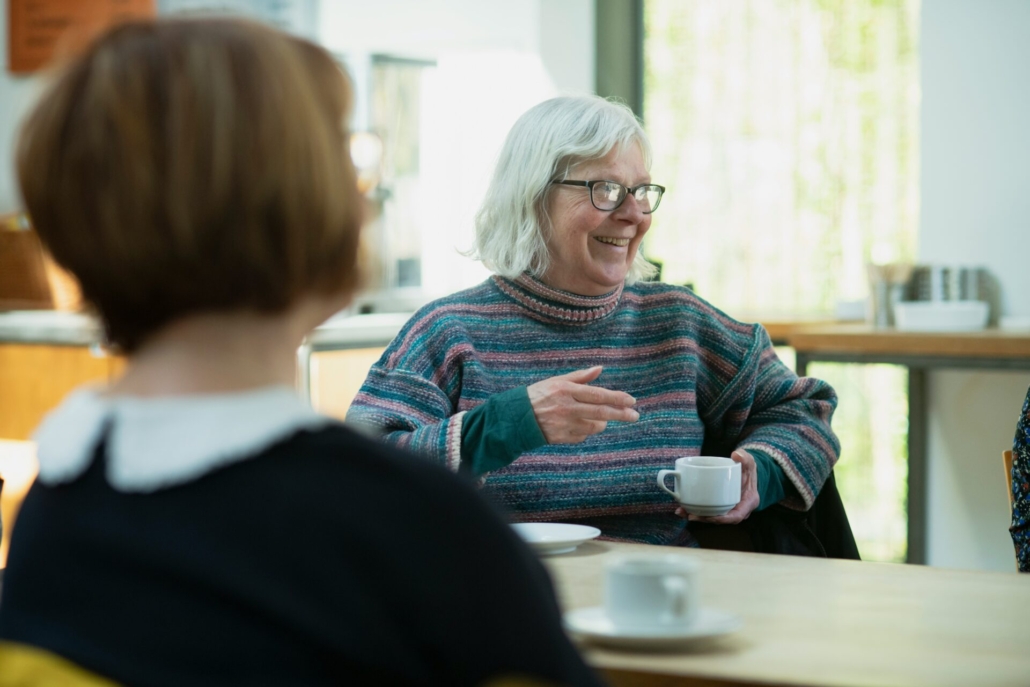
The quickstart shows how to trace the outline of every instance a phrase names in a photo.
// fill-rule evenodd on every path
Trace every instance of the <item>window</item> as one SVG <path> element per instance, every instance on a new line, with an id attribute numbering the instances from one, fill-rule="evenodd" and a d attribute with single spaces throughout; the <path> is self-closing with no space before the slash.
<path id="1" fill-rule="evenodd" d="M 832 314 L 837 302 L 866 297 L 866 263 L 913 260 L 918 226 L 918 0 L 646 0 L 644 120 L 655 149 L 652 178 L 669 189 L 644 246 L 649 258 L 663 262 L 663 281 L 693 284 L 701 296 L 742 320 L 773 313 Z M 837 479 L 864 558 L 901 561 L 905 552 L 904 504 L 907 424 L 904 369 L 887 366 L 819 365 L 810 370 L 834 385 L 842 398 L 834 423 L 844 446 Z"/>

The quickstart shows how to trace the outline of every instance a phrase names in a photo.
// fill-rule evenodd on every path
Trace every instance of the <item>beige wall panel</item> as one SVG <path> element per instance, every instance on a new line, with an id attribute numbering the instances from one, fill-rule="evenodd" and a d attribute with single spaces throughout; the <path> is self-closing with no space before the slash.
<path id="1" fill-rule="evenodd" d="M 312 355 L 311 372 L 311 398 L 313 407 L 320 412 L 340 419 L 344 418 L 349 407 L 364 381 L 370 368 L 381 356 L 384 348 L 377 347 L 341 351 L 323 352 Z"/>

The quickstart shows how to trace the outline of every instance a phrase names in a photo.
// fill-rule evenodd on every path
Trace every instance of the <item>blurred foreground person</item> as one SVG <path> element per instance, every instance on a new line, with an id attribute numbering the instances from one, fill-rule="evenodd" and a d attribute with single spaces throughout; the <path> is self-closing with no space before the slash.
<path id="1" fill-rule="evenodd" d="M 1017 560 L 1017 565 L 1020 572 L 1030 572 L 1030 388 L 1028 391 L 1017 426 L 1013 447 L 1013 461 L 1011 477 L 1011 484 L 1013 503 L 1010 531 L 1014 544 Z"/>
<path id="2" fill-rule="evenodd" d="M 360 205 L 344 122 L 350 99 L 348 84 L 327 52 L 311 44 L 257 25 L 228 19 L 126 24 L 109 32 L 59 75 L 27 121 L 20 140 L 17 171 L 30 216 L 56 260 L 74 274 L 101 318 L 109 340 L 130 358 L 126 375 L 110 387 L 79 389 L 48 417 L 36 434 L 41 471 L 20 512 L 0 601 L 1 661 L 39 651 L 115 681 L 137 685 L 476 684 L 514 674 L 562 684 L 597 684 L 561 630 L 559 612 L 545 569 L 462 478 L 367 440 L 311 409 L 293 393 L 295 351 L 305 333 L 347 304 L 356 286 Z"/>

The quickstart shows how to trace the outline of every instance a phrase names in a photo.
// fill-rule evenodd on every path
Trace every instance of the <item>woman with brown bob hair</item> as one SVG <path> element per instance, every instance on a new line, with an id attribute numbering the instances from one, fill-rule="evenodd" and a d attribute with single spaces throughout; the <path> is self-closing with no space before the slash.
<path id="1" fill-rule="evenodd" d="M 0 601 L 0 663 L 30 654 L 129 684 L 473 684 L 514 672 L 564 684 L 597 683 L 561 631 L 559 612 L 546 573 L 508 527 L 456 476 L 371 441 L 314 412 L 293 394 L 295 349 L 308 331 L 347 303 L 356 287 L 361 202 L 348 152 L 349 84 L 322 48 L 256 24 L 230 20 L 134 22 L 111 30 L 60 72 L 23 127 L 18 154 L 18 176 L 29 215 L 55 259 L 76 276 L 113 344 L 130 357 L 127 372 L 109 387 L 77 390 L 37 430 L 40 475 L 21 508 Z"/>

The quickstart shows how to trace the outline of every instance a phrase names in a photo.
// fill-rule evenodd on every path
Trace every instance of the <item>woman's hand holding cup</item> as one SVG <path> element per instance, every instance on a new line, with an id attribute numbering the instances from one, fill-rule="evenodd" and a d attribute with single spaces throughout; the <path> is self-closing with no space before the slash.
<path id="1" fill-rule="evenodd" d="M 601 365 L 542 380 L 528 387 L 529 399 L 541 431 L 549 444 L 579 443 L 591 435 L 604 431 L 608 421 L 635 422 L 640 416 L 632 407 L 636 401 L 632 396 L 623 392 L 588 385 L 602 373 Z"/>
<path id="2" fill-rule="evenodd" d="M 757 465 L 752 455 L 744 450 L 737 449 L 733 452 L 730 458 L 741 465 L 741 499 L 731 510 L 720 516 L 701 516 L 689 514 L 681 507 L 676 509 L 676 514 L 689 520 L 717 524 L 737 524 L 747 519 L 750 514 L 759 506 L 759 498 L 757 486 Z"/>

